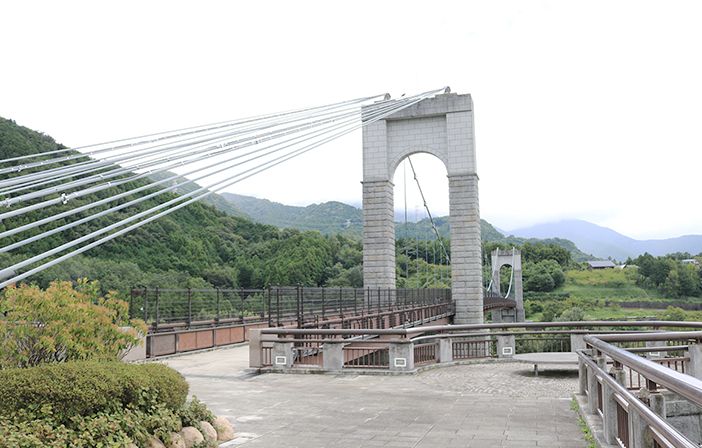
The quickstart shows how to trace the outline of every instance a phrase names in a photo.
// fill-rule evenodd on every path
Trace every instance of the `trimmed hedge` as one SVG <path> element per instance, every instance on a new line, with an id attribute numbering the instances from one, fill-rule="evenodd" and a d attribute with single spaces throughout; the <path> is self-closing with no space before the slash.
<path id="1" fill-rule="evenodd" d="M 185 404 L 189 386 L 179 373 L 162 364 L 128 364 L 120 362 L 103 362 L 81 361 L 56 364 L 52 364 L 29 368 L 0 370 L 0 415 L 13 416 L 20 412 L 36 410 L 48 405 L 61 421 L 66 421 L 73 417 L 113 412 L 129 407 L 134 408 L 145 407 L 144 398 L 149 397 L 169 409 L 178 410 Z"/>

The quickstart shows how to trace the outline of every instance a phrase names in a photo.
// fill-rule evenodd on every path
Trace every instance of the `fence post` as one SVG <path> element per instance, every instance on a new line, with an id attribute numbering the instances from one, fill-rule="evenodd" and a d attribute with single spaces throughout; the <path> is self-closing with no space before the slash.
<path id="1" fill-rule="evenodd" d="M 276 310 L 277 318 L 277 326 L 280 327 L 281 325 L 280 301 L 280 287 L 276 287 L 276 306 L 277 312 Z"/>
<path id="2" fill-rule="evenodd" d="M 271 354 L 272 367 L 275 369 L 288 369 L 292 367 L 294 362 L 293 342 L 274 342 Z"/>
<path id="3" fill-rule="evenodd" d="M 617 442 L 617 405 L 612 387 L 608 384 L 603 382 L 602 387 L 603 391 L 602 395 L 603 401 L 602 405 L 604 434 L 605 441 L 610 444 L 615 445 Z"/>
<path id="4" fill-rule="evenodd" d="M 497 354 L 498 358 L 512 358 L 515 353 L 515 335 L 509 335 L 503 336 L 499 335 L 496 336 L 497 346 Z"/>
<path id="5" fill-rule="evenodd" d="M 321 305 L 322 321 L 326 320 L 325 319 L 325 289 L 323 286 L 321 289 Z"/>
<path id="6" fill-rule="evenodd" d="M 261 329 L 249 329 L 249 367 L 254 368 L 262 368 L 262 352 Z"/>
<path id="7" fill-rule="evenodd" d="M 578 374 L 579 382 L 579 394 L 584 397 L 586 396 L 587 387 L 588 375 L 587 367 L 583 360 L 578 355 L 578 368 L 579 376 Z"/>
<path id="8" fill-rule="evenodd" d="M 187 324 L 187 328 L 190 329 L 191 328 L 192 318 L 192 292 L 191 288 L 188 288 L 187 293 L 188 291 L 188 311 Z"/>
<path id="9" fill-rule="evenodd" d="M 134 318 L 133 300 L 134 298 L 135 293 L 135 289 L 132 287 L 130 291 L 129 306 L 128 310 L 129 318 Z"/>
<path id="10" fill-rule="evenodd" d="M 587 372 L 587 380 L 588 384 L 587 388 L 588 392 L 587 396 L 588 400 L 587 405 L 587 410 L 589 414 L 593 415 L 597 415 L 597 405 L 598 395 L 597 384 L 598 384 L 595 370 L 590 368 L 589 366 L 586 366 Z"/>
<path id="11" fill-rule="evenodd" d="M 219 324 L 220 318 L 220 292 L 219 288 L 216 288 L 216 315 L 215 320 L 216 324 Z"/>
<path id="12" fill-rule="evenodd" d="M 343 349 L 344 343 L 342 342 L 333 342 L 327 341 L 322 345 L 323 361 L 323 369 L 326 371 L 339 371 L 343 369 L 344 359 Z"/>
<path id="13" fill-rule="evenodd" d="M 667 417 L 665 398 L 663 394 L 659 391 L 655 382 L 648 380 L 646 382 L 646 388 L 649 393 L 649 406 L 651 410 L 660 416 L 664 419 Z"/>
<path id="14" fill-rule="evenodd" d="M 694 341 L 690 341 L 688 347 L 688 352 L 690 360 L 688 366 L 687 373 L 695 378 L 702 379 L 702 345 L 696 340 Z"/>
<path id="15" fill-rule="evenodd" d="M 305 318 L 304 314 L 304 310 L 305 302 L 304 304 L 305 299 L 304 292 L 304 286 L 300 286 L 300 327 L 304 326 L 304 322 Z"/>
<path id="16" fill-rule="evenodd" d="M 154 328 L 157 329 L 158 327 L 160 315 L 160 306 L 159 308 L 160 296 L 159 289 L 157 286 L 156 290 L 156 294 L 155 313 L 155 317 Z"/>
<path id="17" fill-rule="evenodd" d="M 389 369 L 392 371 L 410 371 L 414 370 L 414 344 L 409 341 L 403 341 L 401 342 L 391 342 L 389 345 Z"/>
<path id="18" fill-rule="evenodd" d="M 584 341 L 584 335 L 582 334 L 571 334 L 570 336 L 570 340 L 571 352 L 577 352 L 578 350 L 585 349 L 586 345 Z"/>
<path id="19" fill-rule="evenodd" d="M 343 315 L 344 317 L 343 310 L 343 289 L 341 286 L 339 289 L 339 302 L 338 307 L 339 311 L 339 315 L 342 320 L 343 321 Z M 343 322 L 342 323 L 342 329 L 343 327 Z"/>
<path id="20" fill-rule="evenodd" d="M 239 318 L 241 323 L 244 323 L 245 312 L 244 307 L 245 309 L 245 301 L 243 291 L 240 287 L 238 294 L 240 301 L 240 314 Z"/>
<path id="21" fill-rule="evenodd" d="M 378 291 L 378 306 L 377 310 L 378 312 L 376 322 L 377 320 L 377 328 L 379 329 L 383 328 L 383 326 L 381 322 L 382 317 L 381 315 L 382 311 L 381 306 L 381 288 L 378 288 L 377 293 Z"/>
<path id="22" fill-rule="evenodd" d="M 630 443 L 633 448 L 644 448 L 648 446 L 652 446 L 652 443 L 648 445 L 646 441 L 647 427 L 648 425 L 642 419 L 639 413 L 631 406 L 628 413 L 629 419 L 629 425 Z"/>
<path id="23" fill-rule="evenodd" d="M 358 314 L 357 305 L 357 293 L 358 289 L 356 288 L 354 288 L 354 315 L 356 315 Z"/>
<path id="24" fill-rule="evenodd" d="M 271 289 L 270 284 L 267 288 L 267 294 L 268 314 L 268 326 L 272 328 L 272 319 L 271 298 Z"/>
<path id="25" fill-rule="evenodd" d="M 452 338 L 440 338 L 439 341 L 438 363 L 453 362 Z"/>
<path id="26" fill-rule="evenodd" d="M 148 289 L 144 287 L 143 298 L 143 319 L 145 323 L 148 323 Z"/>

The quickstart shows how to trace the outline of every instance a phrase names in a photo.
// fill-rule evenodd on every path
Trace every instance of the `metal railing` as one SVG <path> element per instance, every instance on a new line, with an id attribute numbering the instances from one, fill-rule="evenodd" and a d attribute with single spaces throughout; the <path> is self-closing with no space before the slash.
<path id="1" fill-rule="evenodd" d="M 697 422 L 702 421 L 702 380 L 702 335 L 702 331 L 687 331 L 691 329 L 702 329 L 701 322 L 633 321 L 598 321 L 594 322 L 514 323 L 427 326 L 412 328 L 362 329 L 321 329 L 271 328 L 255 330 L 250 350 L 261 350 L 262 344 L 273 344 L 279 354 L 294 353 L 295 344 L 305 341 L 318 343 L 322 353 L 328 350 L 342 353 L 340 364 L 325 361 L 317 364 L 319 368 L 333 370 L 359 369 L 413 372 L 419 367 L 458 361 L 502 357 L 495 347 L 508 345 L 517 351 L 534 349 L 549 350 L 569 349 L 577 352 L 579 375 L 579 391 L 588 413 L 602 419 L 604 431 L 598 435 L 608 443 L 627 448 L 650 446 L 684 448 L 699 447 L 702 429 L 690 432 L 689 423 L 681 424 L 671 412 L 680 407 L 675 401 L 666 406 L 666 400 L 681 400 L 690 405 Z M 644 445 L 644 440 L 652 440 L 656 445 Z M 661 329 L 679 329 L 660 333 Z"/>
<path id="2" fill-rule="evenodd" d="M 437 360 L 437 352 L 438 344 L 434 342 L 429 343 L 421 344 L 415 344 L 413 348 L 414 350 L 414 365 L 422 365 L 435 363 Z"/>
<path id="3" fill-rule="evenodd" d="M 358 368 L 381 369 L 385 369 L 389 368 L 389 353 L 387 348 L 369 347 L 343 347 L 344 359 L 343 368 Z"/>
<path id="4" fill-rule="evenodd" d="M 626 448 L 647 446 L 645 440 L 653 440 L 654 446 L 665 447 L 688 448 L 700 447 L 700 428 L 690 432 L 690 426 L 680 424 L 674 415 L 668 415 L 667 400 L 684 401 L 696 409 L 697 421 L 702 413 L 702 382 L 698 378 L 702 376 L 702 348 L 699 343 L 702 339 L 702 331 L 673 332 L 640 334 L 589 335 L 583 338 L 588 348 L 579 350 L 580 394 L 586 400 L 587 412 L 602 419 L 603 427 L 602 437 L 605 443 L 616 444 Z M 686 346 L 635 348 L 628 349 L 620 345 L 627 343 L 654 342 L 669 342 L 686 341 L 692 344 Z M 651 359 L 639 355 L 654 352 L 674 352 L 687 351 L 685 356 Z M 700 327 L 699 322 L 689 326 Z"/>
<path id="5" fill-rule="evenodd" d="M 150 325 L 151 332 L 168 331 L 176 329 L 262 322 L 271 327 L 294 326 L 299 328 L 314 327 L 329 321 L 342 320 L 347 317 L 375 315 L 400 310 L 411 310 L 432 305 L 451 304 L 451 289 L 393 289 L 351 288 L 321 288 L 296 286 L 298 287 L 271 287 L 263 289 L 186 289 L 132 288 L 129 300 L 130 317 L 142 319 Z M 373 322 L 365 322 L 366 327 L 374 328 Z M 390 322 L 391 326 L 400 325 L 404 322 Z"/>

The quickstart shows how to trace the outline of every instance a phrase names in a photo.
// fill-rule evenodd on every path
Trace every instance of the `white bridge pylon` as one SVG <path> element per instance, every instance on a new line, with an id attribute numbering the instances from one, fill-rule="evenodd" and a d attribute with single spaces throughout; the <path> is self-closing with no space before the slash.
<path id="1" fill-rule="evenodd" d="M 491 280 L 488 290 L 502 298 L 500 271 L 503 266 L 511 266 L 511 273 L 509 286 L 503 298 L 508 298 L 510 294 L 514 297 L 515 303 L 515 308 L 509 309 L 499 309 L 492 311 L 492 318 L 494 322 L 525 322 L 525 315 L 523 297 L 522 269 L 521 260 L 521 251 L 515 248 L 508 250 L 503 250 L 496 248 L 491 254 Z"/>
<path id="2" fill-rule="evenodd" d="M 395 288 L 396 284 L 393 177 L 395 170 L 405 157 L 422 152 L 437 156 L 446 166 L 449 182 L 449 215 L 451 244 L 452 294 L 456 304 L 455 324 L 483 323 L 483 293 L 478 180 L 474 140 L 473 105 L 471 96 L 454 94 L 447 92 L 422 101 L 368 125 L 363 130 L 363 214 L 364 218 L 363 255 L 364 288 Z"/>

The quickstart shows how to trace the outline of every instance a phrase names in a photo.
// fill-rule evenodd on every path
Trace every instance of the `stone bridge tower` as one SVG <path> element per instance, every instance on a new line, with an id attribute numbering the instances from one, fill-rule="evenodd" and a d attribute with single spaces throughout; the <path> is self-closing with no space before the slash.
<path id="1" fill-rule="evenodd" d="M 364 286 L 374 288 L 395 288 L 396 284 L 393 178 L 396 169 L 403 159 L 412 154 L 422 152 L 431 154 L 443 161 L 448 173 L 449 188 L 452 283 L 452 295 L 456 304 L 455 324 L 483 323 L 483 305 L 480 220 L 473 119 L 473 105 L 471 96 L 448 93 L 425 100 L 365 127 L 363 131 L 363 264 Z"/>
<path id="2" fill-rule="evenodd" d="M 523 283 L 521 257 L 521 251 L 515 248 L 511 250 L 503 250 L 496 248 L 491 254 L 491 292 L 500 296 L 502 296 L 500 281 L 500 271 L 503 266 L 511 266 L 512 291 L 505 291 L 505 294 L 513 292 L 513 296 L 516 303 L 514 309 L 503 309 L 492 311 L 492 318 L 493 322 L 525 322 L 525 314 L 523 298 Z"/>

